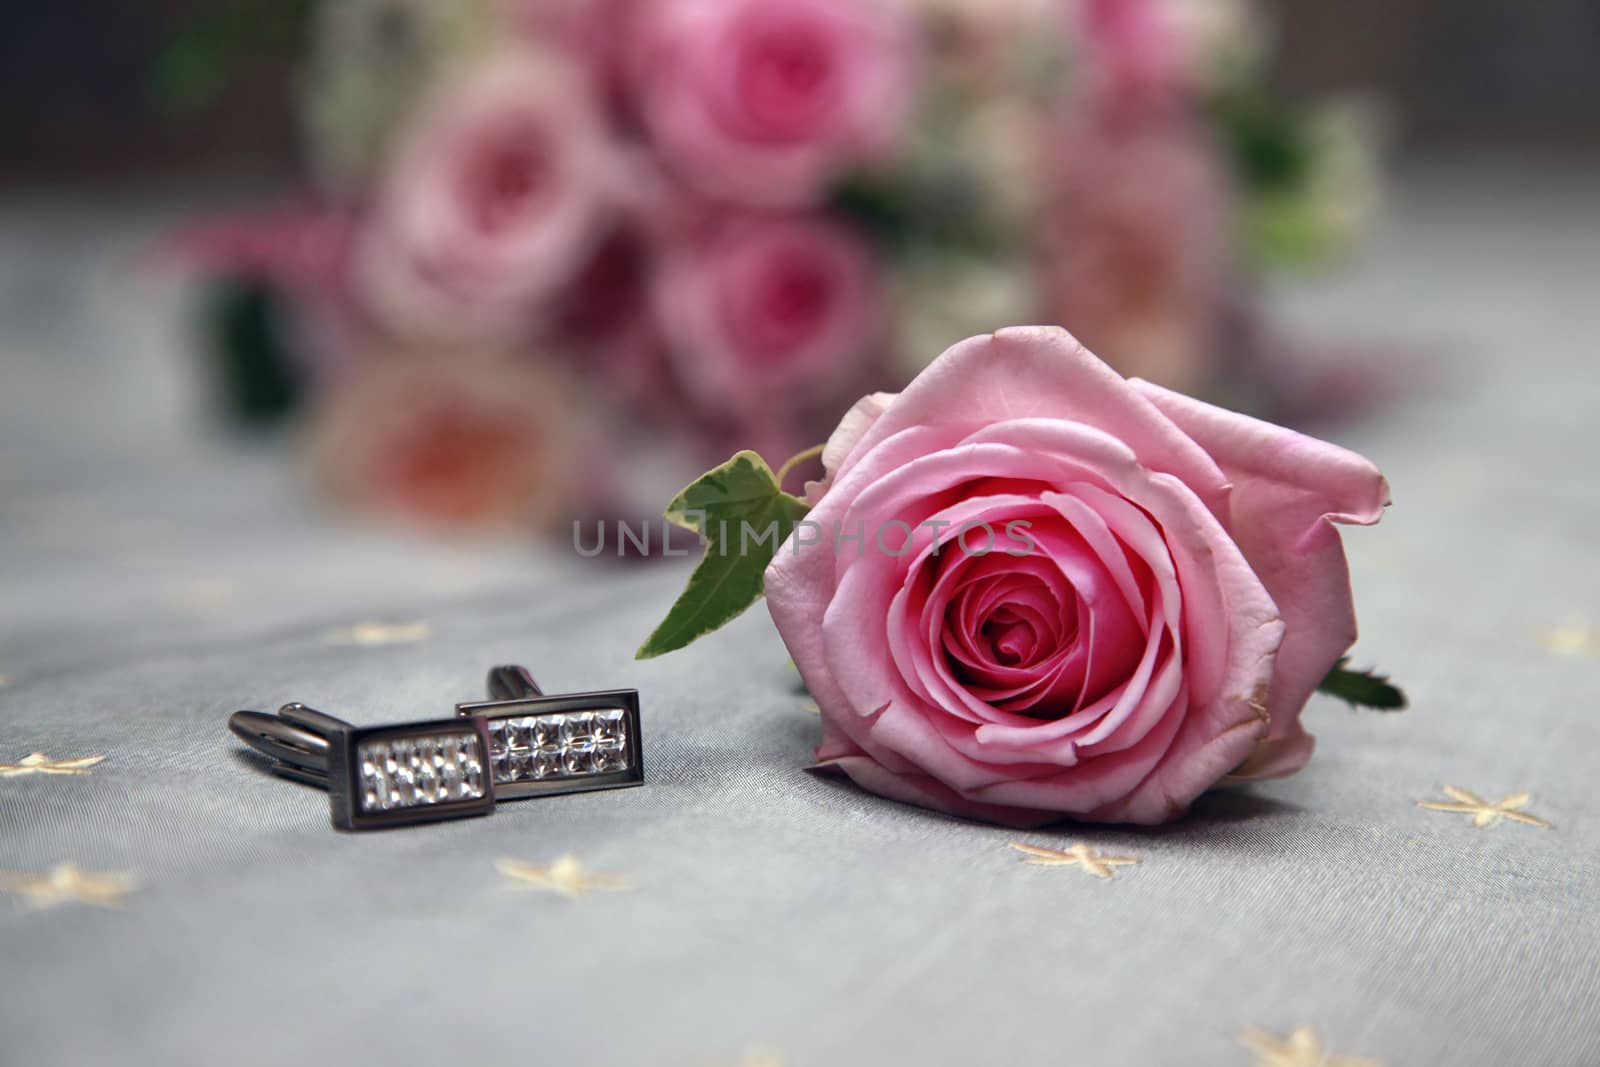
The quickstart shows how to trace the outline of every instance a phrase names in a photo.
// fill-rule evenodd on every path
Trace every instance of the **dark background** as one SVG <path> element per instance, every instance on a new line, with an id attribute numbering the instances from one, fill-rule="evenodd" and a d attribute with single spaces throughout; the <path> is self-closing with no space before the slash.
<path id="1" fill-rule="evenodd" d="M 292 173 L 296 160 L 293 108 L 295 60 L 302 53 L 293 13 L 305 0 L 12 0 L 0 12 L 0 180 L 120 180 L 178 174 L 267 175 Z M 1273 80 L 1288 99 L 1310 99 L 1334 90 L 1360 89 L 1375 92 L 1390 107 L 1396 146 L 1405 151 L 1462 145 L 1584 152 L 1600 150 L 1600 0 L 1267 0 L 1261 6 L 1276 27 Z M 175 102 L 197 87 L 219 80 L 206 57 L 173 42 L 201 39 L 226 42 L 228 78 L 203 105 Z"/>

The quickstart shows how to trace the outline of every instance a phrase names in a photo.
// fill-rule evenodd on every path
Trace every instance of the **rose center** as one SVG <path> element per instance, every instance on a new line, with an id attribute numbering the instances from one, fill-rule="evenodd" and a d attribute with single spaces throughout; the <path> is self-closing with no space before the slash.
<path id="1" fill-rule="evenodd" d="M 751 364 L 777 365 L 787 363 L 820 333 L 831 311 L 834 295 L 830 278 L 817 263 L 792 261 L 773 265 L 753 287 L 753 291 L 736 316 L 736 329 L 743 339 L 739 349 Z"/>
<path id="2" fill-rule="evenodd" d="M 522 130 L 491 138 L 491 146 L 480 155 L 472 166 L 467 179 L 466 206 L 470 220 L 481 232 L 492 233 L 508 226 L 535 204 L 547 188 L 551 174 L 550 157 L 542 136 L 534 131 Z"/>
<path id="3" fill-rule="evenodd" d="M 757 136 L 779 140 L 799 139 L 813 134 L 832 106 L 832 88 L 835 60 L 826 35 L 818 28 L 803 26 L 781 26 L 757 37 L 744 48 L 736 74 L 737 95 L 754 127 L 750 132 Z"/>
<path id="4" fill-rule="evenodd" d="M 953 672 L 966 683 L 984 687 L 1003 684 L 993 672 L 1033 668 L 1062 654 L 1076 641 L 1078 630 L 1078 597 L 1069 584 L 1054 589 L 1034 575 L 999 574 L 972 581 L 953 598 L 945 612 L 945 653 Z"/>
<path id="5" fill-rule="evenodd" d="M 1040 643 L 1040 635 L 1033 625 L 1009 607 L 1002 607 L 993 612 L 985 621 L 980 629 L 980 635 L 986 643 L 992 659 L 996 662 L 1010 666 L 1020 665 L 1034 659 Z"/>

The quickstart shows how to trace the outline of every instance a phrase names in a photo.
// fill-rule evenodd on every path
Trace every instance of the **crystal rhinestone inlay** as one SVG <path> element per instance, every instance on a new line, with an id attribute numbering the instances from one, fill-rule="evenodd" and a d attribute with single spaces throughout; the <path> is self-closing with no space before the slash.
<path id="1" fill-rule="evenodd" d="M 361 803 L 364 811 L 373 812 L 423 807 L 452 801 L 482 799 L 487 789 L 479 739 L 475 733 L 450 734 L 415 737 L 383 737 L 360 742 L 356 751 L 361 784 Z"/>
<path id="2" fill-rule="evenodd" d="M 602 709 L 491 719 L 488 723 L 491 763 L 496 784 L 553 779 L 629 770 L 627 713 L 621 709 Z"/>

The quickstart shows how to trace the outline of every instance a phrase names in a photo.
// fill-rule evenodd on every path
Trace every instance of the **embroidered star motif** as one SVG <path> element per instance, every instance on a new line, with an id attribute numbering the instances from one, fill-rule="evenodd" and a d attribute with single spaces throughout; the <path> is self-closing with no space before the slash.
<path id="1" fill-rule="evenodd" d="M 1067 851 L 1029 845 L 1021 842 L 1010 842 L 1009 847 L 1027 855 L 1025 863 L 1049 867 L 1078 866 L 1097 878 L 1110 879 L 1114 877 L 1112 867 L 1134 865 L 1139 862 L 1135 857 L 1103 856 L 1094 848 L 1081 842 L 1074 842 Z"/>
<path id="2" fill-rule="evenodd" d="M 118 908 L 123 906 L 126 896 L 138 888 L 137 879 L 129 872 L 87 872 L 71 863 L 63 863 L 42 874 L 0 872 L 0 891 L 10 892 L 24 897 L 31 908 L 50 908 L 73 901 L 99 907 Z"/>
<path id="3" fill-rule="evenodd" d="M 624 892 L 633 890 L 635 886 L 628 879 L 611 876 L 588 874 L 576 856 L 568 854 L 559 858 L 548 867 L 540 867 L 514 858 L 502 858 L 496 861 L 496 867 L 505 876 L 515 882 L 539 889 L 554 892 L 576 899 L 589 892 Z"/>
<path id="4" fill-rule="evenodd" d="M 86 775 L 90 773 L 88 769 L 103 761 L 105 756 L 92 756 L 66 760 L 53 760 L 41 753 L 36 752 L 24 757 L 18 764 L 8 764 L 0 763 L 0 778 L 18 777 L 34 774 L 57 775 Z"/>
<path id="5" fill-rule="evenodd" d="M 1486 828 L 1494 825 L 1503 818 L 1547 828 L 1552 825 L 1543 819 L 1521 810 L 1532 798 L 1527 792 L 1513 794 L 1491 803 L 1470 792 L 1451 785 L 1443 785 L 1442 790 L 1453 802 L 1435 801 L 1419 801 L 1417 805 L 1430 810 L 1471 814 L 1474 828 Z"/>
<path id="6" fill-rule="evenodd" d="M 1578 622 L 1570 622 L 1543 630 L 1539 635 L 1539 644 L 1548 651 L 1563 656 L 1600 655 L 1600 634 L 1588 625 Z"/>
<path id="7" fill-rule="evenodd" d="M 1254 1027 L 1246 1027 L 1236 1036 L 1239 1043 L 1252 1050 L 1257 1056 L 1257 1067 L 1382 1067 L 1381 1062 L 1373 1058 L 1336 1056 L 1325 1050 L 1313 1027 L 1303 1025 L 1297 1027 L 1284 1039 Z"/>
<path id="8" fill-rule="evenodd" d="M 363 621 L 348 627 L 338 628 L 328 631 L 324 636 L 325 643 L 366 647 L 414 643 L 428 639 L 432 630 L 426 621 L 392 624 L 376 621 Z"/>

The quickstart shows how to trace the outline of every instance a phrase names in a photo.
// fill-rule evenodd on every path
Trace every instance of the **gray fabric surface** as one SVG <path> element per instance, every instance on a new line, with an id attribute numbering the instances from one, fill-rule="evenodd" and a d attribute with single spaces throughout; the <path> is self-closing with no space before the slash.
<path id="1" fill-rule="evenodd" d="M 1362 271 L 1278 294 L 1285 316 L 1328 334 L 1426 344 L 1440 382 L 1390 416 L 1337 435 L 1387 470 L 1397 502 L 1381 527 L 1347 532 L 1364 634 L 1355 658 L 1395 672 L 1415 702 L 1405 716 L 1357 715 L 1321 697 L 1308 713 L 1320 751 L 1298 778 L 1203 799 L 1190 819 L 1158 831 L 1063 828 L 1021 835 L 895 805 L 800 770 L 818 733 L 763 610 L 679 656 L 637 665 L 630 654 L 680 586 L 681 569 L 618 569 L 561 552 L 444 545 L 340 525 L 311 506 L 282 458 L 208 439 L 197 414 L 175 288 L 130 268 L 130 257 L 172 210 L 55 195 L 0 202 L 0 761 L 105 755 L 89 776 L 0 777 L 0 870 L 38 872 L 69 859 L 90 870 L 134 870 L 142 884 L 119 910 L 69 905 L 42 911 L 0 894 L 0 1064 L 561 1063 L 736 1064 L 764 1049 L 783 1064 L 1253 1064 L 1237 1031 L 1314 1025 L 1332 1052 L 1398 1064 L 1600 1064 L 1600 843 L 1595 630 L 1570 629 L 1562 648 L 1540 635 L 1562 625 L 1600 626 L 1594 340 L 1600 333 L 1600 190 L 1591 173 L 1436 168 L 1410 176 Z M 493 818 L 369 835 L 336 834 L 321 793 L 262 774 L 223 730 L 229 711 L 299 699 L 364 724 L 438 715 L 480 692 L 485 667 L 525 661 L 549 690 L 634 686 L 642 690 L 648 784 L 640 789 L 505 804 Z M 573 899 L 510 885 L 494 868 L 501 856 L 547 864 L 566 852 L 637 889 Z M 1493 799 L 1524 790 L 1551 829 L 1418 808 L 1448 782 Z M 1138 857 L 1111 880 L 1022 863 L 1012 840 Z M 427 640 L 371 647 L 330 644 L 328 630 L 367 619 L 429 623 Z"/>

